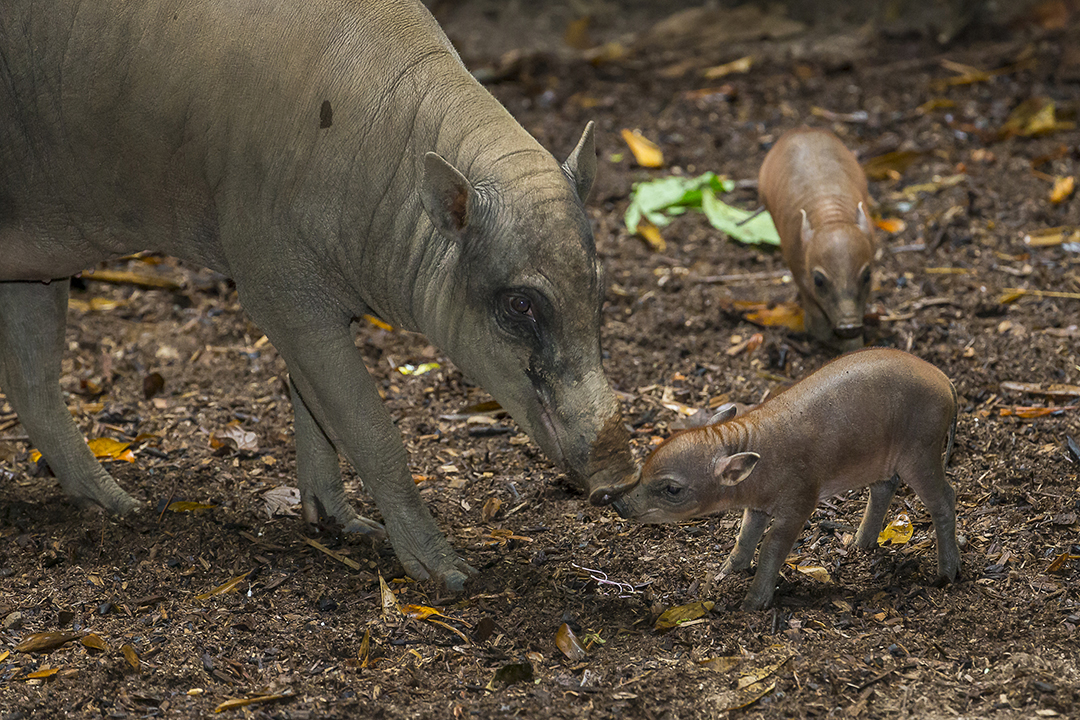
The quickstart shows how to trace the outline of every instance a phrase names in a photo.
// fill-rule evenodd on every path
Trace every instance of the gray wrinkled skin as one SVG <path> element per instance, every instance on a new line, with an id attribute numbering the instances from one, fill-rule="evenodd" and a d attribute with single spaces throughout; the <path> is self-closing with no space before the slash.
<path id="1" fill-rule="evenodd" d="M 365 313 L 427 336 L 499 401 L 551 458 L 567 467 L 599 503 L 617 496 L 633 472 L 627 433 L 601 366 L 599 335 L 602 277 L 583 205 L 596 169 L 591 127 L 561 166 L 471 77 L 430 15 L 416 0 L 368 1 L 57 0 L 4 0 L 0 13 L 0 385 L 71 500 L 122 514 L 140 506 L 97 465 L 65 408 L 58 384 L 69 276 L 106 259 L 152 248 L 211 268 L 234 279 L 242 304 L 287 361 L 295 410 L 299 484 L 307 521 L 330 516 L 351 530 L 380 535 L 383 527 L 357 515 L 344 495 L 337 454 L 354 465 L 384 516 L 385 531 L 409 574 L 459 589 L 472 569 L 455 555 L 421 500 L 407 469 L 405 448 L 351 339 L 350 321 Z"/>
<path id="2" fill-rule="evenodd" d="M 870 498 L 856 537 L 856 545 L 864 550 L 874 547 L 890 503 L 900 480 L 912 487 L 930 513 L 936 532 L 940 581 L 955 581 L 961 564 L 955 532 L 955 493 L 944 474 L 955 432 L 957 407 L 955 391 L 947 377 L 932 365 L 899 350 L 871 348 L 844 355 L 773 398 L 742 413 L 732 406 L 717 414 L 714 424 L 679 432 L 657 447 L 642 466 L 640 482 L 613 503 L 620 515 L 643 522 L 674 522 L 737 508 L 744 511 L 736 546 L 722 567 L 722 575 L 749 568 L 760 540 L 757 570 L 742 607 L 747 610 L 764 609 L 771 603 L 779 571 L 819 501 L 839 493 L 870 486 Z"/>

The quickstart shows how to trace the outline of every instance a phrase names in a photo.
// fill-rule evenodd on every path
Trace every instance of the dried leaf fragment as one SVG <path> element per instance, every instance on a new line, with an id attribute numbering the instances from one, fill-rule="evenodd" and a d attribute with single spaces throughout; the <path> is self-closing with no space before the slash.
<path id="1" fill-rule="evenodd" d="M 82 645 L 90 649 L 104 652 L 108 652 L 108 646 L 100 636 L 95 633 L 89 633 L 82 637 L 81 640 Z"/>
<path id="2" fill-rule="evenodd" d="M 380 572 L 378 576 L 379 582 L 382 611 L 385 618 L 388 613 L 401 610 L 396 597 L 382 576 Z"/>
<path id="3" fill-rule="evenodd" d="M 223 430 L 210 434 L 210 446 L 215 449 L 226 447 L 226 441 L 231 441 L 238 451 L 250 453 L 258 452 L 258 437 L 255 433 L 245 430 L 237 424 L 230 424 Z"/>
<path id="4" fill-rule="evenodd" d="M 198 512 L 216 508 L 217 506 L 212 504 L 202 503 L 194 501 L 173 501 L 167 506 L 166 510 L 173 512 Z"/>
<path id="5" fill-rule="evenodd" d="M 276 694 L 258 695 L 247 698 L 239 698 L 227 700 L 216 706 L 213 712 L 218 713 L 239 708 L 246 707 L 250 705 L 270 702 L 294 697 L 292 692 L 286 692 L 284 693 Z"/>
<path id="6" fill-rule="evenodd" d="M 124 657 L 131 667 L 136 671 L 141 671 L 141 659 L 139 655 L 132 645 L 126 643 L 122 645 L 120 649 Z"/>
<path id="7" fill-rule="evenodd" d="M 1059 204 L 1071 196 L 1075 190 L 1076 182 L 1075 176 L 1060 176 L 1055 178 L 1054 184 L 1049 199 L 1052 204 Z"/>
<path id="8" fill-rule="evenodd" d="M 636 234 L 643 238 L 649 246 L 654 252 L 663 253 L 667 250 L 666 242 L 663 237 L 659 228 L 647 220 L 643 220 L 638 224 Z"/>
<path id="9" fill-rule="evenodd" d="M 407 364 L 397 367 L 397 371 L 403 375 L 410 376 L 416 376 L 425 374 L 440 367 L 440 364 L 436 362 L 427 362 L 416 366 Z"/>
<path id="10" fill-rule="evenodd" d="M 772 306 L 762 303 L 743 316 L 745 320 L 755 324 L 767 327 L 784 327 L 796 332 L 802 332 L 804 328 L 804 317 L 802 307 L 797 302 L 785 302 Z"/>
<path id="11" fill-rule="evenodd" d="M 1062 553 L 1048 566 L 1046 572 L 1051 573 L 1060 572 L 1068 561 L 1073 560 L 1080 560 L 1080 555 L 1066 553 Z"/>
<path id="12" fill-rule="evenodd" d="M 796 565 L 795 570 L 800 573 L 804 574 L 820 582 L 828 584 L 832 582 L 831 577 L 825 567 L 814 565 Z"/>
<path id="13" fill-rule="evenodd" d="M 485 523 L 490 522 L 498 513 L 502 506 L 502 501 L 497 497 L 491 497 L 484 503 L 481 514 L 481 520 Z"/>
<path id="14" fill-rule="evenodd" d="M 749 72 L 753 61 L 752 56 L 745 56 L 736 60 L 726 63 L 708 68 L 703 71 L 703 78 L 711 80 L 718 79 L 730 74 L 740 74 Z"/>
<path id="15" fill-rule="evenodd" d="M 241 575 L 237 576 L 218 586 L 204 593 L 195 596 L 194 600 L 204 600 L 216 595 L 237 591 L 241 583 L 247 579 L 253 571 L 249 571 Z"/>
<path id="16" fill-rule="evenodd" d="M 663 153 L 657 145 L 647 138 L 638 130 L 623 129 L 620 134 L 634 156 L 636 161 L 641 167 L 652 168 L 662 167 L 664 163 Z"/>
<path id="17" fill-rule="evenodd" d="M 716 604 L 711 601 L 704 601 L 687 604 L 670 608 L 662 613 L 657 619 L 654 625 L 655 630 L 667 630 L 697 619 L 702 617 L 711 611 Z"/>
<path id="18" fill-rule="evenodd" d="M 446 617 L 440 611 L 432 607 L 419 605 L 409 604 L 400 607 L 401 613 L 410 618 L 420 620 L 425 620 L 432 616 L 437 616 Z"/>
<path id="19" fill-rule="evenodd" d="M 59 668 L 42 668 L 18 679 L 25 680 L 43 679 L 54 676 L 59 670 Z"/>
<path id="20" fill-rule="evenodd" d="M 901 513 L 882 530 L 879 534 L 877 542 L 880 547 L 890 543 L 893 545 L 903 545 L 910 541 L 913 535 L 914 529 L 906 513 Z"/>
<path id="21" fill-rule="evenodd" d="M 572 630 L 567 623 L 562 623 L 556 632 L 555 643 L 557 647 L 567 658 L 573 662 L 579 662 L 587 657 L 586 651 Z"/>
<path id="22" fill-rule="evenodd" d="M 883 218 L 876 221 L 875 222 L 876 227 L 883 231 L 892 234 L 902 233 L 906 228 L 906 223 L 901 218 Z"/>
<path id="23" fill-rule="evenodd" d="M 83 633 L 59 631 L 50 631 L 31 634 L 14 647 L 14 651 L 27 653 L 34 652 L 48 652 L 82 636 Z"/>
<path id="24" fill-rule="evenodd" d="M 393 331 L 393 327 L 387 323 L 373 316 L 365 314 L 363 318 L 376 327 L 386 331 Z"/>
<path id="25" fill-rule="evenodd" d="M 367 667 L 370 663 L 370 650 L 371 642 L 370 625 L 365 630 L 365 632 L 358 653 L 358 658 L 362 669 Z"/>

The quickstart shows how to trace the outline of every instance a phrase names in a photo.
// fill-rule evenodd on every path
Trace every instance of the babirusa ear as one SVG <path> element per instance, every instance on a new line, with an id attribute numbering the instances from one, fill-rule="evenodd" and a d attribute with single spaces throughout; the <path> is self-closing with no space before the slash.
<path id="1" fill-rule="evenodd" d="M 586 126 L 578 143 L 562 165 L 562 169 L 576 189 L 576 193 L 582 202 L 586 201 L 596 175 L 596 155 L 594 137 L 594 124 L 591 120 Z"/>
<path id="2" fill-rule="evenodd" d="M 759 454 L 752 452 L 743 452 L 717 459 L 713 468 L 713 474 L 718 483 L 724 485 L 736 485 L 743 481 L 753 470 L 760 458 Z"/>
<path id="3" fill-rule="evenodd" d="M 437 153 L 427 152 L 424 158 L 424 170 L 420 193 L 421 202 L 429 218 L 437 230 L 450 239 L 460 238 L 470 223 L 470 213 L 475 192 L 468 180 L 452 165 Z"/>
<path id="4" fill-rule="evenodd" d="M 710 425 L 725 422 L 735 417 L 737 413 L 738 409 L 736 404 L 731 401 L 720 406 L 715 414 L 705 424 Z"/>
<path id="5" fill-rule="evenodd" d="M 813 231 L 809 222 L 805 209 L 799 209 L 802 217 L 801 239 L 804 244 L 809 243 L 813 235 Z"/>
<path id="6" fill-rule="evenodd" d="M 865 207 L 863 203 L 859 201 L 856 221 L 858 229 L 870 237 L 872 234 L 872 226 Z"/>

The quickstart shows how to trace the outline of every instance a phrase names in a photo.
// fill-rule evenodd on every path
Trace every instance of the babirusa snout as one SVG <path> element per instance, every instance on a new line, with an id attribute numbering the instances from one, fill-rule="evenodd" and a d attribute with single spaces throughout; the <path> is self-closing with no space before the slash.
<path id="1" fill-rule="evenodd" d="M 636 469 L 630 451 L 629 434 L 622 420 L 621 412 L 617 410 L 608 419 L 602 427 L 591 447 L 585 475 L 585 489 L 588 494 L 590 503 L 597 505 L 606 505 L 611 503 L 632 487 L 637 481 Z"/>

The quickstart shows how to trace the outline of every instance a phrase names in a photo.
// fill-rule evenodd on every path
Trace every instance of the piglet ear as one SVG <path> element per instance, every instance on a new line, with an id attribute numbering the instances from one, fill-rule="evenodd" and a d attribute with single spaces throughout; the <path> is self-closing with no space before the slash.
<path id="1" fill-rule="evenodd" d="M 715 414 L 707 421 L 706 425 L 711 425 L 728 421 L 736 416 L 738 409 L 737 405 L 733 402 L 729 402 L 720 406 Z"/>
<path id="2" fill-rule="evenodd" d="M 858 229 L 868 236 L 872 236 L 872 226 L 865 207 L 863 203 L 859 201 L 858 205 L 856 222 Z"/>
<path id="3" fill-rule="evenodd" d="M 811 240 L 813 235 L 813 231 L 809 222 L 805 209 L 799 209 L 802 217 L 801 234 L 801 240 L 804 245 L 809 243 Z"/>
<path id="4" fill-rule="evenodd" d="M 561 167 L 574 186 L 579 199 L 584 203 L 589 195 L 597 170 L 594 136 L 594 123 L 590 121 L 586 126 L 577 145 L 571 152 Z"/>
<path id="5" fill-rule="evenodd" d="M 427 152 L 424 158 L 424 169 L 420 192 L 421 202 L 431 222 L 440 233 L 449 239 L 459 239 L 468 227 L 476 193 L 467 179 L 452 165 L 437 153 Z"/>
<path id="6" fill-rule="evenodd" d="M 743 452 L 717 459 L 713 468 L 714 477 L 719 484 L 734 486 L 746 479 L 753 470 L 760 458 L 759 454 L 752 452 Z"/>

